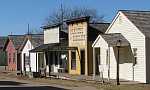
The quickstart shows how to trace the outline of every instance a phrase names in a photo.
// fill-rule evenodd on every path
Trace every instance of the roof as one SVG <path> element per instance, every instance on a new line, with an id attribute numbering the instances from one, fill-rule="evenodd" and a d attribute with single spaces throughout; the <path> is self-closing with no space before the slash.
<path id="1" fill-rule="evenodd" d="M 95 40 L 99 34 L 104 34 L 107 29 L 109 25 L 109 23 L 91 23 L 89 24 L 88 33 L 88 41 L 93 41 L 91 42 L 95 41 Z"/>
<path id="2" fill-rule="evenodd" d="M 86 17 L 81 17 L 75 18 L 68 20 L 66 20 L 66 23 L 69 24 L 77 22 L 85 21 L 89 21 L 90 17 L 91 16 L 84 16 Z"/>
<path id="3" fill-rule="evenodd" d="M 100 31 L 101 33 L 105 33 L 110 24 L 111 23 L 90 23 L 89 26 L 94 29 Z"/>
<path id="4" fill-rule="evenodd" d="M 143 11 L 129 10 L 120 10 L 135 26 L 145 35 L 145 36 L 150 37 L 150 11 Z"/>
<path id="5" fill-rule="evenodd" d="M 0 40 L 0 49 L 4 48 L 6 42 L 8 38 L 9 37 L 4 37 L 6 36 L 2 37 L 1 35 Z"/>
<path id="6" fill-rule="evenodd" d="M 21 46 L 23 43 L 25 39 L 25 35 L 10 35 L 8 36 L 9 40 L 11 40 L 13 43 L 14 47 L 18 50 Z"/>
<path id="7" fill-rule="evenodd" d="M 20 48 L 19 47 L 19 51 L 22 51 L 28 40 L 30 40 L 32 45 L 34 46 L 32 47 L 37 47 L 43 44 L 44 42 L 44 35 L 42 34 L 27 34 L 26 36 L 25 34 L 25 39 Z"/>
<path id="8" fill-rule="evenodd" d="M 42 34 L 35 34 L 33 35 L 29 35 L 29 39 L 34 47 L 37 47 L 43 44 L 44 42 L 44 35 Z"/>
<path id="9" fill-rule="evenodd" d="M 78 48 L 74 47 L 68 47 L 68 42 L 66 41 L 62 41 L 61 43 L 57 43 L 45 44 L 39 46 L 34 49 L 30 50 L 30 52 L 38 52 L 51 51 L 61 51 L 74 50 Z"/>
<path id="10" fill-rule="evenodd" d="M 121 46 L 128 46 L 129 44 L 129 42 L 122 34 L 118 33 L 112 33 L 108 34 L 101 35 L 101 37 L 111 46 L 116 46 L 119 39 L 121 42 Z"/>
<path id="11" fill-rule="evenodd" d="M 52 24 L 43 26 L 40 28 L 47 29 L 57 27 L 58 27 L 62 24 L 60 23 L 55 23 L 57 24 Z"/>

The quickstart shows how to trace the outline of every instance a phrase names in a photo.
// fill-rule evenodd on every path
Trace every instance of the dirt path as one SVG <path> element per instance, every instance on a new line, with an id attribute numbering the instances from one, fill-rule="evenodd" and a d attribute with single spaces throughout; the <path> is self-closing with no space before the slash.
<path id="1" fill-rule="evenodd" d="M 30 87 L 35 86 L 48 86 L 52 87 L 63 88 L 67 90 L 69 89 L 70 90 L 97 90 L 97 89 L 89 84 L 82 82 L 75 81 L 59 80 L 55 79 L 57 80 L 53 79 L 52 80 L 46 79 L 33 79 L 17 78 L 14 71 L 14 73 L 2 72 L 0 72 L 0 82 L 1 80 L 3 84 L 5 82 L 14 83 L 12 84 L 16 83 L 15 87 L 16 86 L 26 86 Z M 13 85 L 5 85 L 8 86 L 15 86 Z M 3 86 L 2 84 L 1 86 Z"/>

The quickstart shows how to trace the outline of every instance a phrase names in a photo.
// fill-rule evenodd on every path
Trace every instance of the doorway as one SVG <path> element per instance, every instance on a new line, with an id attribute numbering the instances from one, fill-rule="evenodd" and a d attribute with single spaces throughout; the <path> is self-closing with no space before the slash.
<path id="1" fill-rule="evenodd" d="M 21 57 L 21 53 L 18 53 L 17 56 L 17 71 L 21 71 L 22 69 L 21 70 L 22 66 Z"/>
<path id="2" fill-rule="evenodd" d="M 80 58 L 81 58 L 80 62 L 81 66 L 81 74 L 84 75 L 85 73 L 85 50 L 81 50 L 80 52 L 81 56 Z"/>

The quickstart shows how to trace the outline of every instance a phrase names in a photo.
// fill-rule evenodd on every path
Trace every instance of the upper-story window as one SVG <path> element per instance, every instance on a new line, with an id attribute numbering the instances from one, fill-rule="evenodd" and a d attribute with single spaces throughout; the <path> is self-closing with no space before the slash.
<path id="1" fill-rule="evenodd" d="M 8 55 L 9 59 L 8 57 L 9 60 L 9 64 L 11 61 L 11 53 L 9 53 Z"/>
<path id="2" fill-rule="evenodd" d="M 13 53 L 13 63 L 17 62 L 16 61 L 16 53 Z"/>

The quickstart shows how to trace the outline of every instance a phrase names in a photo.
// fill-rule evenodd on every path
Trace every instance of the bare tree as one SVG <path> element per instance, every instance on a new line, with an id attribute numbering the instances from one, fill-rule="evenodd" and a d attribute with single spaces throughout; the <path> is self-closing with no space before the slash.
<path id="1" fill-rule="evenodd" d="M 74 18 L 81 17 L 90 16 L 90 22 L 95 23 L 104 22 L 104 16 L 103 15 L 99 15 L 97 11 L 95 10 L 97 9 L 85 8 L 66 8 L 61 6 L 61 8 L 57 10 L 51 14 L 50 14 L 48 18 L 46 18 L 46 23 L 45 24 L 47 25 L 57 23 L 61 23 L 66 20 Z"/>

